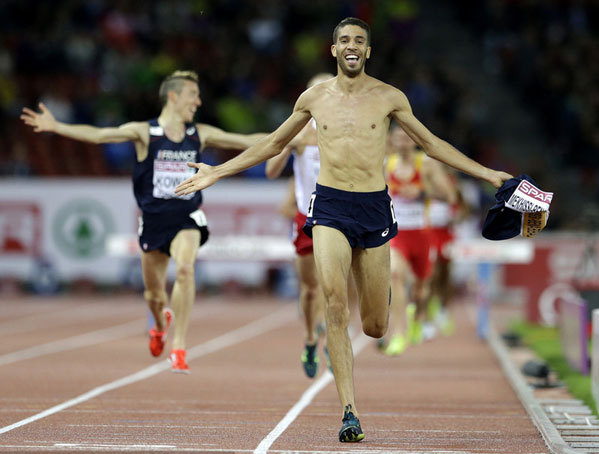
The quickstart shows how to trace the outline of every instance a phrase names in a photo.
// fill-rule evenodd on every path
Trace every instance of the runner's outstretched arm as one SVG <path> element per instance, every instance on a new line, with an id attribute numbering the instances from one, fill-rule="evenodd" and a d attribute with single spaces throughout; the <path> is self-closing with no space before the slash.
<path id="1" fill-rule="evenodd" d="M 243 150 L 250 147 L 269 134 L 264 133 L 244 134 L 226 132 L 219 128 L 206 124 L 198 123 L 196 126 L 201 139 L 203 147 L 210 147 L 222 149 Z"/>
<path id="2" fill-rule="evenodd" d="M 433 134 L 413 115 L 411 107 L 405 95 L 400 90 L 394 89 L 390 94 L 395 110 L 391 113 L 393 117 L 402 127 L 406 132 L 424 151 L 427 155 L 440 161 L 456 169 L 475 177 L 486 181 L 492 184 L 495 188 L 499 188 L 504 182 L 513 176 L 505 172 L 490 169 L 471 159 L 462 153 L 445 141 L 437 137 Z"/>
<path id="3" fill-rule="evenodd" d="M 76 140 L 98 144 L 101 143 L 117 143 L 131 141 L 141 141 L 145 130 L 147 134 L 147 124 L 140 122 L 129 122 L 117 127 L 105 127 L 101 128 L 89 125 L 73 125 L 57 121 L 54 117 L 52 113 L 43 103 L 39 103 L 40 113 L 34 111 L 25 107 L 20 118 L 28 125 L 33 127 L 34 132 L 51 132 Z"/>
<path id="4" fill-rule="evenodd" d="M 265 171 L 267 178 L 272 179 L 276 178 L 281 174 L 287 163 L 292 152 L 299 154 L 303 153 L 304 147 L 312 143 L 316 144 L 317 136 L 315 127 L 308 123 L 289 143 L 282 152 L 267 161 Z"/>
<path id="5" fill-rule="evenodd" d="M 308 91 L 299 96 L 292 115 L 272 133 L 255 144 L 242 153 L 228 161 L 218 166 L 211 166 L 199 163 L 188 163 L 189 167 L 194 167 L 198 169 L 197 173 L 177 186 L 174 192 L 178 195 L 188 194 L 209 187 L 222 178 L 236 174 L 259 163 L 279 154 L 284 148 L 302 129 L 308 122 L 311 117 L 307 104 L 310 96 Z"/>

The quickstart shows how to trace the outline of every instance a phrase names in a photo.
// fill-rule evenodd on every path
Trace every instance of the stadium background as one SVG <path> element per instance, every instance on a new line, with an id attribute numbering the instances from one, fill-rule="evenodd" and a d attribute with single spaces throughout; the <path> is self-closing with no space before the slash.
<path id="1" fill-rule="evenodd" d="M 203 102 L 196 119 L 235 132 L 271 131 L 290 113 L 295 100 L 315 72 L 336 70 L 329 51 L 333 26 L 345 16 L 357 16 L 372 24 L 372 52 L 366 72 L 405 91 L 416 114 L 433 132 L 483 164 L 515 174 L 529 173 L 543 190 L 555 192 L 547 229 L 530 242 L 535 248 L 533 262 L 494 267 L 489 286 L 496 309 L 525 314 L 529 320 L 556 323 L 555 313 L 539 309 L 540 300 L 558 296 L 571 283 L 591 301 L 599 292 L 599 261 L 594 243 L 599 221 L 599 117 L 599 5 L 591 0 L 422 0 L 286 1 L 180 0 L 158 1 L 63 0 L 59 1 L 5 0 L 0 3 L 0 300 L 3 306 L 1 370 L 4 389 L 1 417 L 5 427 L 56 402 L 154 364 L 145 351 L 147 342 L 138 251 L 134 250 L 137 213 L 129 180 L 135 152 L 130 144 L 90 145 L 47 134 L 35 134 L 18 119 L 22 108 L 44 101 L 61 121 L 108 126 L 154 118 L 159 112 L 157 93 L 161 78 L 178 68 L 198 71 Z M 167 373 L 76 412 L 64 412 L 29 431 L 13 431 L 0 450 L 64 442 L 58 449 L 123 440 L 125 448 L 169 442 L 192 449 L 207 441 L 237 448 L 267 434 L 307 385 L 299 369 L 300 326 L 293 307 L 280 301 L 295 301 L 297 290 L 289 253 L 289 223 L 277 212 L 287 181 L 266 181 L 261 165 L 205 191 L 205 207 L 212 230 L 211 244 L 220 246 L 196 265 L 200 308 L 195 308 L 189 344 L 194 346 L 194 372 L 185 383 Z M 487 345 L 476 341 L 469 304 L 457 304 L 458 335 L 408 351 L 395 368 L 372 348 L 364 350 L 356 374 L 370 426 L 382 429 L 372 437 L 382 448 L 479 450 L 484 443 L 496 443 L 494 452 L 542 452 L 543 442 L 508 385 Z M 337 396 L 330 385 L 297 427 L 286 434 L 285 447 L 305 448 L 305 433 L 314 434 L 311 443 L 336 444 L 331 421 L 337 421 Z M 480 224 L 493 200 L 493 188 L 462 175 L 460 181 L 472 214 L 457 232 L 464 239 L 480 239 Z M 282 325 L 227 349 L 227 341 L 211 356 L 201 346 L 236 333 L 239 326 L 274 313 Z M 471 303 L 478 287 L 475 262 L 456 264 L 454 278 L 463 284 L 460 302 Z M 203 160 L 215 164 L 233 156 L 233 152 L 207 149 Z M 223 413 L 223 421 L 203 429 L 205 410 Z M 147 428 L 125 427 L 118 415 L 128 413 Z M 414 391 L 400 398 L 376 393 L 409 386 Z M 71 429 L 79 423 L 102 424 L 103 439 L 87 428 Z M 156 383 L 170 392 L 154 398 Z M 124 241 L 107 249 L 110 236 Z M 183 432 L 175 433 L 169 426 L 180 422 Z M 314 433 L 314 417 L 323 422 Z M 155 429 L 167 421 L 168 431 Z M 264 353 L 257 368 L 256 352 Z"/>
<path id="2" fill-rule="evenodd" d="M 0 5 L 0 172 L 3 176 L 2 275 L 3 281 L 15 281 L 11 270 L 24 254 L 30 258 L 17 277 L 36 276 L 53 264 L 45 243 L 58 242 L 51 220 L 42 234 L 35 227 L 46 202 L 35 208 L 35 199 L 56 198 L 48 188 L 62 185 L 72 195 L 87 187 L 94 194 L 103 186 L 127 185 L 134 154 L 131 144 L 88 145 L 48 134 L 34 134 L 18 118 L 22 107 L 44 101 L 61 121 L 107 126 L 152 118 L 158 114 L 157 89 L 161 78 L 178 67 L 198 71 L 203 104 L 196 119 L 235 132 L 271 131 L 290 113 L 294 101 L 314 72 L 336 70 L 329 52 L 332 27 L 344 16 L 357 16 L 371 23 L 373 54 L 367 65 L 368 73 L 400 88 L 407 94 L 415 113 L 433 132 L 483 164 L 516 174 L 529 173 L 543 190 L 556 192 L 546 232 L 582 232 L 582 239 L 597 227 L 599 190 L 597 170 L 599 91 L 596 81 L 599 74 L 598 5 L 591 1 L 513 1 L 501 0 L 443 2 L 431 0 L 309 2 L 245 1 L 65 1 L 53 3 L 9 0 Z M 473 214 L 468 232 L 474 236 L 487 207 L 492 203 L 493 188 L 462 178 Z M 256 166 L 235 179 L 262 188 L 263 166 Z M 231 157 L 233 153 L 207 149 L 203 160 L 215 164 Z M 33 202 L 15 215 L 14 201 L 23 201 L 23 187 L 29 188 Z M 134 215 L 120 214 L 128 222 L 115 233 L 134 233 Z M 567 265 L 572 269 L 584 250 L 578 245 Z M 12 241 L 20 235 L 32 244 L 23 246 Z M 275 234 L 284 235 L 284 227 L 278 226 Z M 82 277 L 94 280 L 93 270 Z M 38 213 L 29 218 L 28 209 Z"/>

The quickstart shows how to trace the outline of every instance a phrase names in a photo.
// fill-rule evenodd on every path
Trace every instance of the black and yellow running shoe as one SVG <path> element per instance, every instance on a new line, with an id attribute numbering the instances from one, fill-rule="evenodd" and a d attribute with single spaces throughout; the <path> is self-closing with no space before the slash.
<path id="1" fill-rule="evenodd" d="M 347 404 L 344 409 L 344 416 L 342 420 L 343 424 L 341 429 L 339 433 L 339 442 L 358 442 L 362 440 L 365 436 L 361 428 L 359 420 L 353 413 L 351 410 L 352 406 Z"/>
<path id="2" fill-rule="evenodd" d="M 313 345 L 308 345 L 306 344 L 301 356 L 301 359 L 305 373 L 309 378 L 313 378 L 316 374 L 318 369 L 319 359 L 317 355 L 316 350 L 317 344 Z"/>

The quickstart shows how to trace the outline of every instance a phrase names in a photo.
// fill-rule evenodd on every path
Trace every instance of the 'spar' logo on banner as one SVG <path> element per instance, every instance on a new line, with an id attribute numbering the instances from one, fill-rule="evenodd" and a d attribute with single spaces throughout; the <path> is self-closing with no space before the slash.
<path id="1" fill-rule="evenodd" d="M 115 232 L 115 227 L 110 211 L 97 201 L 92 199 L 87 200 L 71 200 L 57 211 L 53 224 L 53 236 L 61 251 L 68 256 L 81 259 L 92 259 L 104 254 L 106 236 Z"/>

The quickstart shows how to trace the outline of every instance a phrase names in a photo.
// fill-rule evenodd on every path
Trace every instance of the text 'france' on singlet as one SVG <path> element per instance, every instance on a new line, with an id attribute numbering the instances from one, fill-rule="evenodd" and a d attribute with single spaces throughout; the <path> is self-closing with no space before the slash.
<path id="1" fill-rule="evenodd" d="M 133 184 L 134 194 L 138 205 L 143 213 L 152 214 L 179 213 L 190 213 L 196 210 L 202 201 L 202 196 L 200 191 L 190 194 L 179 196 L 175 194 L 175 188 L 182 182 L 195 174 L 197 169 L 186 166 L 188 162 L 200 162 L 200 154 L 201 142 L 196 126 L 192 123 L 185 123 L 185 138 L 180 142 L 174 142 L 168 139 L 163 129 L 158 123 L 157 118 L 149 121 L 150 138 L 146 160 L 136 162 L 133 172 Z"/>

